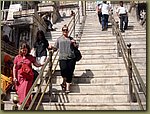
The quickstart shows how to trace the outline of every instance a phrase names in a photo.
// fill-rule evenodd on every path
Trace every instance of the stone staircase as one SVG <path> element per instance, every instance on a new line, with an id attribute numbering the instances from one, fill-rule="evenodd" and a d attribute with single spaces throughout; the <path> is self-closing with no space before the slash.
<path id="1" fill-rule="evenodd" d="M 101 26 L 98 21 L 97 14 L 92 11 L 88 11 L 83 32 L 79 47 L 83 56 L 83 57 L 76 65 L 73 81 L 71 87 L 71 93 L 67 94 L 63 92 L 60 85 L 62 82 L 62 78 L 60 74 L 60 70 L 58 65 L 52 81 L 53 82 L 52 89 L 52 98 L 50 101 L 49 92 L 49 87 L 47 90 L 44 97 L 42 102 L 38 110 L 139 110 L 138 104 L 129 102 L 129 94 L 128 87 L 129 89 L 128 75 L 122 57 L 117 57 L 117 44 L 115 36 L 112 35 L 112 29 L 110 25 L 107 31 L 101 31 Z M 146 30 L 141 27 L 137 21 L 135 21 L 134 17 L 129 17 L 129 30 L 122 34 L 126 43 L 132 43 L 132 55 L 145 83 L 146 83 Z M 62 26 L 70 21 L 70 18 L 66 18 L 61 21 L 53 25 L 55 29 L 56 27 L 56 31 L 48 32 L 46 35 L 46 37 L 52 45 L 53 45 L 57 38 L 62 34 L 61 30 Z M 82 25 L 78 24 L 76 28 L 76 33 L 78 32 L 78 28 Z"/>
<path id="2" fill-rule="evenodd" d="M 76 69 L 75 69 L 73 81 L 71 87 L 71 93 L 65 94 L 61 89 L 60 85 L 62 82 L 62 80 L 58 66 L 54 75 L 53 82 L 53 90 L 52 99 L 50 103 L 48 96 L 44 98 L 39 110 L 139 110 L 137 103 L 133 103 L 129 102 L 128 80 L 128 76 L 122 57 L 117 57 L 117 45 L 115 36 L 112 35 L 111 24 L 107 31 L 101 31 L 101 25 L 99 24 L 97 16 L 95 12 L 88 12 L 81 40 L 79 49 L 81 50 L 83 57 L 81 61 L 77 62 Z M 122 34 L 125 38 L 125 43 L 133 43 L 132 48 L 132 54 L 137 66 L 145 81 L 146 81 L 146 40 L 144 36 L 146 35 L 146 31 L 135 21 L 134 17 L 130 17 L 129 26 L 134 26 L 134 28 L 129 30 Z M 138 36 L 139 38 L 135 37 Z M 142 57 L 141 52 L 143 55 Z M 138 44 L 141 43 L 141 45 Z"/>

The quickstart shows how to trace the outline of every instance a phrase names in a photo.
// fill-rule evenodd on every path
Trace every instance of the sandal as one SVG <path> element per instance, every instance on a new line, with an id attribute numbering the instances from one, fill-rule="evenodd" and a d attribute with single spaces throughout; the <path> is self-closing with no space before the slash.
<path id="1" fill-rule="evenodd" d="M 69 93 L 70 93 L 70 90 L 67 90 L 64 92 Z"/>
<path id="2" fill-rule="evenodd" d="M 62 88 L 63 91 L 67 90 L 66 89 L 66 85 L 64 84 L 60 84 Z"/>

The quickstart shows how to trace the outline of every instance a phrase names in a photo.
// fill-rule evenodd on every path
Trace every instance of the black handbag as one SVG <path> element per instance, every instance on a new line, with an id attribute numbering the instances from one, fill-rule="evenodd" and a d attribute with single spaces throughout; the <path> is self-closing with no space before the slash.
<path id="1" fill-rule="evenodd" d="M 81 54 L 80 50 L 77 49 L 79 48 L 74 47 L 75 60 L 78 61 L 82 58 L 82 54 Z"/>
<path id="2" fill-rule="evenodd" d="M 75 47 L 71 44 L 73 48 L 75 56 L 75 60 L 78 61 L 82 58 L 82 55 L 80 51 L 77 47 Z M 72 38 L 73 37 L 69 37 L 71 41 Z"/>

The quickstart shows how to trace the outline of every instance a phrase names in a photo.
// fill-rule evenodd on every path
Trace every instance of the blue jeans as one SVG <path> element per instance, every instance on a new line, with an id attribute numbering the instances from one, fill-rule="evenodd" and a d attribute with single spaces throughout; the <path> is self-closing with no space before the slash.
<path id="1" fill-rule="evenodd" d="M 109 15 L 105 14 L 103 14 L 102 17 L 102 29 L 107 29 L 108 27 L 108 21 Z"/>
<path id="2" fill-rule="evenodd" d="M 126 30 L 128 26 L 128 16 L 125 14 L 121 14 L 120 17 L 120 30 Z M 123 27 L 123 25 L 124 25 L 124 26 Z"/>

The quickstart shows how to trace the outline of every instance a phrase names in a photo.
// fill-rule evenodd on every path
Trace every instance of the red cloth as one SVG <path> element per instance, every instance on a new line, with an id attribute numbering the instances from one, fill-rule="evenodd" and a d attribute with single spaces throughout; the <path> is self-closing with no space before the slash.
<path id="1" fill-rule="evenodd" d="M 11 57 L 9 55 L 5 55 L 4 57 L 4 61 L 5 63 L 9 61 L 10 60 L 11 62 Z"/>
<path id="2" fill-rule="evenodd" d="M 33 80 L 34 76 L 33 72 L 29 75 L 30 79 L 31 80 L 26 80 L 26 78 L 23 78 L 25 77 L 21 75 L 21 66 L 22 62 L 26 63 L 30 68 L 33 62 L 34 63 L 36 61 L 35 57 L 34 57 L 31 55 L 26 56 L 26 58 L 24 58 L 20 55 L 17 55 L 14 60 L 14 64 L 16 64 L 17 77 L 16 75 L 16 77 L 18 81 L 16 85 L 16 91 L 18 95 L 19 99 L 19 104 L 21 104 L 24 100 L 32 85 Z M 31 95 L 27 103 L 28 105 L 31 101 Z"/>

